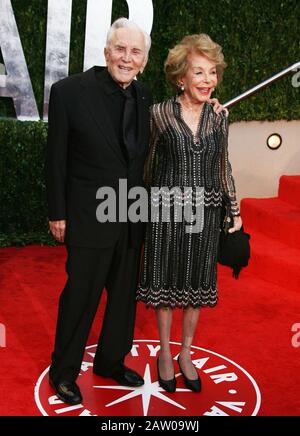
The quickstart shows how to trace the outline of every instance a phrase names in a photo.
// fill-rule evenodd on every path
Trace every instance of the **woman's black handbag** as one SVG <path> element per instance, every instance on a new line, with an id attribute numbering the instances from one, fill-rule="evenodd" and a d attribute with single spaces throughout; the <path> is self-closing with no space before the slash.
<path id="1" fill-rule="evenodd" d="M 240 230 L 230 234 L 228 231 L 233 225 L 233 217 L 230 211 L 230 204 L 229 200 L 226 196 L 223 201 L 221 216 L 221 223 L 218 252 L 218 263 L 231 267 L 233 271 L 233 275 L 237 280 L 242 267 L 247 267 L 250 256 L 250 235 L 244 232 L 243 225 Z"/>

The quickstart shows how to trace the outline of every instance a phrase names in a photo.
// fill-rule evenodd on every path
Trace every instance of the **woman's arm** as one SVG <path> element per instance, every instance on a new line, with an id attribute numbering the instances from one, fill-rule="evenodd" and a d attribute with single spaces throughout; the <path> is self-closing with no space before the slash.
<path id="1" fill-rule="evenodd" d="M 228 117 L 226 114 L 222 114 L 221 128 L 222 148 L 222 152 L 220 162 L 220 177 L 223 191 L 228 198 L 230 203 L 230 207 L 231 213 L 234 219 L 234 226 L 228 231 L 231 233 L 240 229 L 242 225 L 242 220 L 240 216 L 240 210 L 237 201 L 236 196 L 236 192 L 234 179 L 232 175 L 232 168 L 229 160 L 228 149 L 228 132 L 229 128 Z"/>
<path id="2" fill-rule="evenodd" d="M 156 149 L 157 141 L 158 143 L 159 132 L 158 128 L 155 122 L 153 110 L 153 105 L 150 109 L 150 140 L 148 152 L 144 168 L 144 181 L 147 187 L 150 187 L 152 183 L 155 167 Z"/>

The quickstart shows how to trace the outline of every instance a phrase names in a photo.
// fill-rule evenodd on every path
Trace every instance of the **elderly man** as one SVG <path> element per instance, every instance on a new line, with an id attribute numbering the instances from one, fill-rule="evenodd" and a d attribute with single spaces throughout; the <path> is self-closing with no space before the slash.
<path id="1" fill-rule="evenodd" d="M 124 365 L 124 359 L 132 346 L 135 316 L 135 294 L 137 286 L 140 250 L 144 234 L 144 224 L 125 222 L 98 222 L 96 212 L 100 202 L 96 197 L 97 190 L 102 186 L 114 188 L 118 198 L 119 179 L 126 179 L 127 189 L 134 186 L 143 186 L 143 169 L 149 142 L 149 108 L 152 96 L 145 86 L 133 78 L 145 68 L 151 43 L 150 37 L 135 24 L 122 17 L 113 24 L 108 34 L 105 52 L 107 68 L 94 67 L 83 73 L 69 77 L 54 84 L 51 90 L 49 110 L 49 127 L 46 166 L 46 175 L 50 230 L 59 242 L 65 242 L 68 255 L 66 265 L 68 279 L 60 297 L 55 344 L 49 376 L 50 384 L 62 401 L 73 405 L 82 402 L 82 397 L 79 388 L 75 381 L 79 374 L 87 340 L 103 288 L 107 289 L 107 301 L 104 319 L 93 367 L 94 374 L 112 378 L 122 385 L 140 387 L 144 382 L 141 376 Z"/>

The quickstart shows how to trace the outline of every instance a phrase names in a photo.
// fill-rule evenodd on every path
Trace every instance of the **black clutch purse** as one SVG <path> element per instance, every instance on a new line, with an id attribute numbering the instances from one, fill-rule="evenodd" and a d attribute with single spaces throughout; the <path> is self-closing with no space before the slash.
<path id="1" fill-rule="evenodd" d="M 243 225 L 240 230 L 230 234 L 228 231 L 233 225 L 233 217 L 230 211 L 230 203 L 228 198 L 224 197 L 222 206 L 221 217 L 221 225 L 219 238 L 218 255 L 218 263 L 231 267 L 233 271 L 233 276 L 237 279 L 242 268 L 247 266 L 250 258 L 250 235 L 244 232 Z"/>

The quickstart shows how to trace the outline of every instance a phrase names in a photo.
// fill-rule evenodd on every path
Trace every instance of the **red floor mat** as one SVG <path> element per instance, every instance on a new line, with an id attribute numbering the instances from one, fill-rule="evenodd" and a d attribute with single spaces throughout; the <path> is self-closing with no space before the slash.
<path id="1" fill-rule="evenodd" d="M 91 370 L 92 355 L 86 354 L 87 362 L 79 382 L 87 403 L 74 410 L 66 410 L 65 405 L 57 403 L 50 388 L 42 379 L 41 375 L 48 366 L 53 344 L 58 298 L 65 280 L 64 262 L 66 250 L 62 247 L 58 248 L 32 246 L 24 248 L 0 249 L 1 272 L 0 277 L 0 322 L 6 326 L 6 348 L 0 348 L 0 415 L 83 414 L 115 414 L 179 415 L 200 415 L 209 412 L 239 415 L 252 414 L 259 403 L 257 394 L 261 393 L 261 404 L 257 414 L 264 415 L 300 415 L 300 349 L 292 346 L 292 326 L 300 321 L 300 294 L 287 288 L 256 278 L 251 269 L 242 271 L 239 280 L 234 280 L 227 268 L 219 268 L 219 303 L 215 308 L 202 310 L 194 342 L 195 357 L 204 386 L 202 394 L 185 392 L 180 374 L 178 380 L 179 393 L 165 395 L 156 388 L 157 378 L 155 367 L 158 337 L 154 313 L 151 309 L 146 310 L 142 303 L 138 306 L 134 348 L 126 362 L 148 376 L 148 391 L 136 393 L 109 388 L 114 384 L 111 380 L 93 376 Z M 178 351 L 176 343 L 180 341 L 181 310 L 174 312 L 172 335 L 174 357 Z M 96 343 L 103 313 L 104 299 L 102 301 L 87 344 L 91 346 Z M 225 372 L 238 374 L 239 381 L 216 383 Z M 40 378 L 39 390 L 35 398 L 34 389 Z M 254 384 L 258 387 L 259 391 L 255 393 Z"/>

